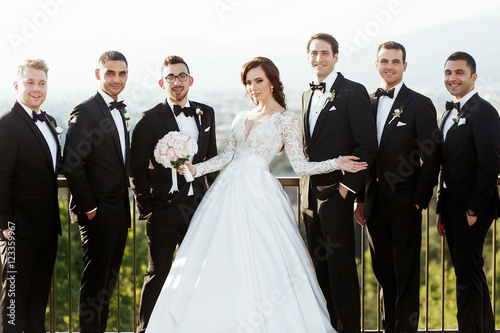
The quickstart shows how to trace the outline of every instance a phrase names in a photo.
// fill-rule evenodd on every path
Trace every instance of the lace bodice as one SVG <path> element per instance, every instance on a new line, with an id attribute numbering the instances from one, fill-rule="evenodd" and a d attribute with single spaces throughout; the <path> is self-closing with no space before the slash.
<path id="1" fill-rule="evenodd" d="M 296 116 L 290 111 L 273 113 L 269 118 L 262 122 L 255 125 L 247 136 L 245 135 L 246 131 L 246 120 L 250 111 L 244 111 L 237 114 L 232 125 L 232 133 L 223 151 L 218 155 L 207 161 L 200 163 L 194 165 L 196 169 L 196 177 L 219 170 L 227 166 L 238 152 L 246 152 L 260 157 L 266 160 L 268 165 L 276 155 L 284 146 L 292 167 L 295 173 L 300 176 L 317 174 L 330 172 L 338 169 L 337 162 L 333 159 L 320 162 L 308 162 L 304 156 L 299 122 Z"/>

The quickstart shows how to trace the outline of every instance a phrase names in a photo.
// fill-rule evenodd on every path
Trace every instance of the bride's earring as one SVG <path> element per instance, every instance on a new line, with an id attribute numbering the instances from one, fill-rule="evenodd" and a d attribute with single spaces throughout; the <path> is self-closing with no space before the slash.
<path id="1" fill-rule="evenodd" d="M 271 92 L 275 91 L 274 90 L 274 87 L 271 87 Z"/>

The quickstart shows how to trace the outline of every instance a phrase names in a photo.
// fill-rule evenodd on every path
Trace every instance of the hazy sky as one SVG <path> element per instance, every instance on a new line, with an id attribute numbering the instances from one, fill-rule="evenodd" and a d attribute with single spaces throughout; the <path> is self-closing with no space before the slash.
<path id="1" fill-rule="evenodd" d="M 255 56 L 269 56 L 281 70 L 286 89 L 304 89 L 312 78 L 306 59 L 305 45 L 309 37 L 316 32 L 329 32 L 337 38 L 341 46 L 340 60 L 336 68 L 357 81 L 365 79 L 370 87 L 379 81 L 373 65 L 376 46 L 387 40 L 406 41 L 407 37 L 425 30 L 426 36 L 422 36 L 420 45 L 406 45 L 411 60 L 421 60 L 432 51 L 428 45 L 443 45 L 443 51 L 432 70 L 440 75 L 445 57 L 456 49 L 445 40 L 435 40 L 433 28 L 440 37 L 448 35 L 458 41 L 473 28 L 480 29 L 483 22 L 478 18 L 500 19 L 500 4 L 499 0 L 453 1 L 423 0 L 353 0 L 349 1 L 323 0 L 314 1 L 292 0 L 153 0 L 131 1 L 81 0 L 9 0 L 1 2 L 0 9 L 1 38 L 0 43 L 0 92 L 11 91 L 16 67 L 24 58 L 44 58 L 49 64 L 49 98 L 64 91 L 92 92 L 96 86 L 93 72 L 100 54 L 109 49 L 119 50 L 128 57 L 130 74 L 125 96 L 136 94 L 142 89 L 156 91 L 160 65 L 165 56 L 175 54 L 182 56 L 189 63 L 195 79 L 194 89 L 212 91 L 243 90 L 239 80 L 241 65 Z M 490 42 L 484 41 L 484 51 L 497 42 L 500 29 L 500 22 L 495 30 L 490 27 L 476 38 L 491 38 Z M 410 62 L 409 69 L 416 75 L 424 69 L 413 69 Z M 459 48 L 468 45 L 464 39 Z M 362 63 L 358 59 L 369 59 Z"/>

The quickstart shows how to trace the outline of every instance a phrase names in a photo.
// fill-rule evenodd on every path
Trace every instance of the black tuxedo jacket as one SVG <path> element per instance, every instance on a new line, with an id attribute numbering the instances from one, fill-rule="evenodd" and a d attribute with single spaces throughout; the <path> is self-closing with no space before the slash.
<path id="1" fill-rule="evenodd" d="M 311 137 L 309 126 L 309 115 L 310 103 L 313 93 L 311 89 L 307 90 L 302 97 L 302 134 L 305 154 L 309 161 L 321 161 L 347 155 L 354 155 L 371 165 L 375 156 L 377 148 L 376 130 L 374 118 L 370 108 L 369 96 L 364 86 L 345 78 L 339 72 L 337 77 L 329 91 L 335 90 L 335 97 L 333 101 L 328 101 L 321 112 Z M 309 182 L 315 196 L 319 199 L 328 199 L 340 182 L 356 192 L 360 191 L 364 182 L 366 171 L 355 173 L 343 173 L 338 170 L 330 173 L 303 177 L 301 183 L 304 208 L 308 201 Z"/>
<path id="2" fill-rule="evenodd" d="M 374 198 L 376 181 L 378 180 L 384 196 L 389 202 L 398 207 L 405 207 L 409 205 L 416 204 L 423 209 L 427 207 L 433 194 L 433 188 L 437 184 L 441 155 L 441 141 L 440 134 L 437 124 L 437 117 L 435 107 L 430 99 L 408 88 L 403 84 L 394 102 L 383 129 L 381 140 L 373 166 L 368 173 L 366 181 L 366 193 L 364 199 L 362 191 L 358 196 L 357 200 L 365 203 L 365 219 L 369 218 Z M 378 98 L 370 94 L 372 111 L 376 120 L 378 102 Z M 400 117 L 394 117 L 394 112 L 398 109 L 403 111 Z"/>
<path id="3" fill-rule="evenodd" d="M 460 108 L 461 118 L 449 130 L 443 144 L 443 154 L 440 178 L 440 189 L 444 181 L 451 196 L 465 207 L 472 210 L 478 214 L 487 214 L 496 218 L 500 209 L 500 202 L 497 184 L 498 175 L 500 171 L 500 119 L 498 113 L 492 105 L 483 99 L 476 93 Z M 442 122 L 440 126 L 442 131 L 443 126 L 449 116 L 450 110 L 443 114 Z M 438 200 L 438 213 L 440 208 Z"/>
<path id="4" fill-rule="evenodd" d="M 1 158 L 0 167 L 0 229 L 14 229 L 15 234 L 27 239 L 40 240 L 54 234 L 61 234 L 58 199 L 57 174 L 54 170 L 53 162 L 49 147 L 42 133 L 21 105 L 17 101 L 13 108 L 0 118 L 0 154 Z M 55 129 L 56 125 L 55 119 L 47 114 L 46 118 L 58 145 L 57 156 L 58 163 L 61 156 L 61 150 Z"/>
<path id="5" fill-rule="evenodd" d="M 70 204 L 73 221 L 88 221 L 86 213 L 97 207 L 99 216 L 111 216 L 119 209 L 123 207 L 130 207 L 128 192 L 129 138 L 128 126 L 122 115 L 123 123 L 125 127 L 125 163 L 123 157 L 117 128 L 107 105 L 99 92 L 74 108 L 70 115 L 64 150 L 64 160 L 63 171 L 67 179 L 72 194 Z M 130 225 L 130 208 L 126 212 Z"/>
<path id="6" fill-rule="evenodd" d="M 130 180 L 132 189 L 135 194 L 141 219 L 153 212 L 153 208 L 157 203 L 156 210 L 175 206 L 184 201 L 188 193 L 189 183 L 173 169 L 169 169 L 156 162 L 154 155 L 154 149 L 159 140 L 171 131 L 180 131 L 172 111 L 166 100 L 141 114 L 132 134 Z M 193 164 L 205 161 L 217 154 L 216 137 L 214 110 L 208 106 L 197 102 L 189 101 L 193 109 L 200 107 L 203 113 L 200 117 L 196 114 L 195 119 L 199 131 L 198 144 L 198 152 L 193 158 Z M 218 173 L 213 173 L 203 177 L 198 177 L 192 182 L 195 197 L 198 202 Z M 179 192 L 169 193 L 172 185 L 172 172 L 176 172 Z"/>

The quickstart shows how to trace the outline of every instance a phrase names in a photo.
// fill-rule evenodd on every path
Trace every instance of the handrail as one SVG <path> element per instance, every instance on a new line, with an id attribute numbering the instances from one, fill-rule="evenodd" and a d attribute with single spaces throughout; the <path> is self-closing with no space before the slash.
<path id="1" fill-rule="evenodd" d="M 424 329 L 418 332 L 458 332 L 458 329 L 449 329 L 445 327 L 445 304 L 447 300 L 445 296 L 446 278 L 447 267 L 445 266 L 447 250 L 444 239 L 441 237 L 440 252 L 440 272 L 431 272 L 430 264 L 432 260 L 430 256 L 430 230 L 435 227 L 430 222 L 430 213 L 428 208 L 424 213 L 423 224 L 425 228 L 423 232 L 424 247 L 422 253 L 425 263 L 423 267 L 425 275 L 421 283 L 424 287 L 424 293 L 422 299 L 423 308 L 420 313 L 420 327 Z M 368 276 L 373 281 L 371 266 L 366 244 L 367 240 L 365 229 L 359 229 L 359 242 L 360 254 L 359 261 L 362 314 L 362 332 L 381 332 L 379 290 L 378 286 L 369 285 L 366 279 Z M 67 291 L 68 295 L 67 326 L 62 328 L 58 326 L 56 322 L 61 319 L 56 314 L 57 307 L 56 296 L 57 283 L 55 271 L 52 283 L 49 304 L 48 326 L 51 332 L 66 330 L 71 333 L 75 327 L 73 317 L 77 317 L 74 312 L 72 298 L 74 291 L 72 291 L 72 280 L 73 276 L 72 269 L 72 241 L 70 236 L 72 229 L 71 224 L 68 220 L 66 231 L 63 237 L 67 238 L 68 287 Z M 116 314 L 117 322 L 116 331 L 121 333 L 121 320 L 124 316 L 119 311 L 124 311 L 120 306 L 120 291 L 128 291 L 131 287 L 134 296 L 132 301 L 133 320 L 132 326 L 125 329 L 136 331 L 137 323 L 137 311 L 138 304 L 137 295 L 142 286 L 138 284 L 137 273 L 137 229 L 138 223 L 132 223 L 132 238 L 127 246 L 132 248 L 133 256 L 132 264 L 133 276 L 133 286 L 122 286 L 119 278 L 115 293 L 118 309 Z M 491 267 L 491 290 L 494 315 L 496 314 L 496 273 L 497 229 L 495 220 L 490 231 L 492 235 L 492 249 L 493 253 Z M 300 207 L 300 190 L 298 177 L 282 177 L 278 179 L 284 187 L 295 192 L 290 192 L 297 196 L 296 207 L 297 225 L 301 228 Z M 375 325 L 371 327 L 365 324 L 368 315 L 365 310 L 369 305 L 365 298 L 365 294 L 369 288 L 376 288 L 376 298 Z M 441 291 L 440 302 L 438 306 L 430 304 L 430 276 L 436 273 L 440 275 Z M 429 313 L 440 312 L 440 325 L 431 327 L 429 321 Z M 58 183 L 60 190 L 65 190 L 69 199 L 69 193 L 67 179 L 59 178 Z M 132 220 L 136 221 L 137 217 L 136 210 L 133 209 Z M 131 194 L 133 207 L 135 207 L 135 202 Z M 500 178 L 498 184 L 500 185 Z"/>

